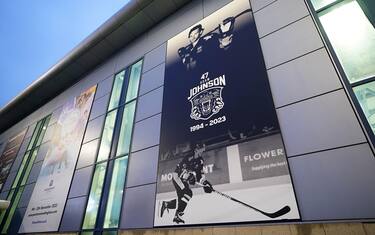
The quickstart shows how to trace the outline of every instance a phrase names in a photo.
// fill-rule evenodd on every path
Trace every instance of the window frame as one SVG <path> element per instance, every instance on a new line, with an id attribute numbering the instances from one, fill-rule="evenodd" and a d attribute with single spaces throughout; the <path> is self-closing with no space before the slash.
<path id="1" fill-rule="evenodd" d="M 375 134 L 372 129 L 358 100 L 354 92 L 354 87 L 355 87 L 375 81 L 375 75 L 359 81 L 351 83 L 349 79 L 329 38 L 319 18 L 318 14 L 347 0 L 337 0 L 325 6 L 315 10 L 312 0 L 305 0 L 306 4 L 320 36 L 325 46 L 325 48 L 335 69 L 341 83 L 344 89 L 346 95 L 358 121 L 362 130 L 365 134 L 366 142 L 368 142 L 371 147 L 371 151 L 375 157 Z"/>

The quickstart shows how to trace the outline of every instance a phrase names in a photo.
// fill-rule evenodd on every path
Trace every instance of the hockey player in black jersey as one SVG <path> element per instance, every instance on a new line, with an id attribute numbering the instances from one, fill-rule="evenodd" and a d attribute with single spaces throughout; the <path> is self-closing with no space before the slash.
<path id="1" fill-rule="evenodd" d="M 220 55 L 222 50 L 227 50 L 232 42 L 235 18 L 233 17 L 228 17 L 220 24 L 213 30 L 203 35 L 204 29 L 201 24 L 196 25 L 189 30 L 188 37 L 190 43 L 187 46 L 179 48 L 178 53 L 181 59 L 187 70 L 192 70 L 199 66 L 203 66 L 207 71 L 207 61 L 213 60 L 212 56 L 215 55 L 215 59 Z"/>
<path id="2" fill-rule="evenodd" d="M 161 218 L 166 210 L 169 211 L 169 209 L 176 209 L 175 215 L 173 221 L 178 224 L 181 223 L 185 223 L 185 221 L 181 218 L 187 205 L 189 201 L 193 195 L 190 185 L 194 185 L 198 182 L 199 184 L 203 186 L 203 190 L 207 193 L 211 193 L 213 189 L 212 185 L 206 180 L 204 175 L 203 168 L 204 161 L 202 155 L 205 150 L 205 146 L 197 145 L 194 150 L 194 154 L 183 158 L 181 162 L 177 166 L 172 179 L 177 194 L 177 198 L 170 201 L 162 201 L 160 214 Z"/>

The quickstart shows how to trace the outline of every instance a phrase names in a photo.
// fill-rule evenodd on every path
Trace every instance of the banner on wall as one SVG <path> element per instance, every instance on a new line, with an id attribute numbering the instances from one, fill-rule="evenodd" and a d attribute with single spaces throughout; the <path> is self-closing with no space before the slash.
<path id="1" fill-rule="evenodd" d="M 232 2 L 169 40 L 167 46 L 167 58 L 165 74 L 157 190 L 154 226 L 164 226 L 191 224 L 204 224 L 299 219 L 299 215 L 279 127 L 258 37 L 249 2 L 245 0 L 240 0 Z"/>
<path id="2" fill-rule="evenodd" d="M 21 233 L 57 231 L 62 215 L 79 152 L 85 129 L 97 86 L 93 86 L 76 97 L 64 105 L 58 119 L 51 141 L 50 147 L 46 154 L 35 186 L 19 231 Z"/>
<path id="3" fill-rule="evenodd" d="M 16 157 L 23 140 L 26 133 L 27 129 L 26 129 L 9 139 L 5 146 L 2 154 L 0 158 L 0 190 L 2 189 L 7 177 L 13 163 Z"/>

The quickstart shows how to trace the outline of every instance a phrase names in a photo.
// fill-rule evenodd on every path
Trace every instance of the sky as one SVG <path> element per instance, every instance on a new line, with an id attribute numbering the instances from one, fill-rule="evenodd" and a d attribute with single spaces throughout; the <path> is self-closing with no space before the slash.
<path id="1" fill-rule="evenodd" d="M 31 0 L 15 0 L 7 1 L 0 1 L 0 110 L 4 106 L 61 59 L 91 33 L 125 5 L 130 0 Z"/>

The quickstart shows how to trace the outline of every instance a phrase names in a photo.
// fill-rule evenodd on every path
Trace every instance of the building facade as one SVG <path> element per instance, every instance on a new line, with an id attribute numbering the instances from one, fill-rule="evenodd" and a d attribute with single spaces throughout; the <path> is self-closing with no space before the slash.
<path id="1" fill-rule="evenodd" d="M 143 0 L 130 2 L 37 81 L 0 111 L 0 185 L 0 199 L 11 201 L 10 207 L 0 213 L 1 234 L 45 233 L 50 234 L 217 234 L 358 234 L 374 234 L 375 204 L 374 110 L 375 50 L 375 6 L 371 0 Z"/>

